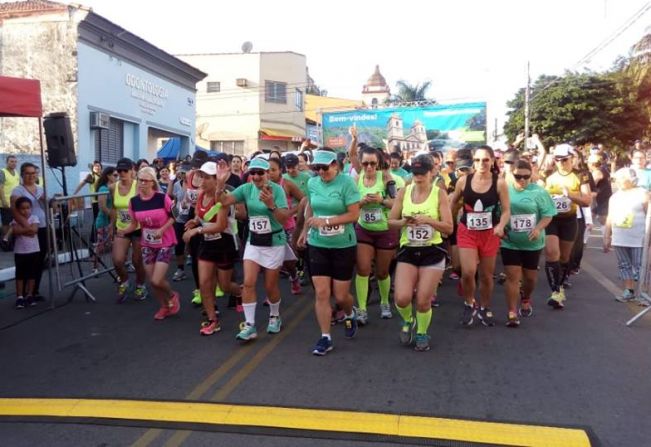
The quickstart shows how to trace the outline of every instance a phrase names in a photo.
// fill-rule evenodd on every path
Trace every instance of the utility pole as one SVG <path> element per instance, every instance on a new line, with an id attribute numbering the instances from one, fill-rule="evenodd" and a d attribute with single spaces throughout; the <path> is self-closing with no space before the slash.
<path id="1" fill-rule="evenodd" d="M 528 60 L 527 65 L 527 82 L 525 90 L 524 120 L 524 150 L 528 150 L 527 144 L 529 136 L 530 118 L 530 64 Z"/>

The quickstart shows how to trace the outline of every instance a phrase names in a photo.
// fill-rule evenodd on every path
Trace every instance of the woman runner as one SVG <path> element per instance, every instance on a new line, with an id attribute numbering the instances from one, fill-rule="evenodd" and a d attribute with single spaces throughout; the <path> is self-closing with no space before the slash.
<path id="1" fill-rule="evenodd" d="M 416 332 L 416 351 L 426 351 L 430 349 L 428 331 L 432 315 L 431 298 L 441 279 L 445 269 L 447 252 L 443 247 L 442 232 L 449 234 L 453 232 L 453 220 L 446 192 L 434 184 L 434 163 L 429 155 L 424 154 L 413 158 L 411 164 L 412 182 L 399 192 L 390 214 L 389 224 L 393 227 L 401 228 L 400 247 L 397 260 L 396 277 L 401 279 L 396 282 L 394 296 L 397 310 L 403 320 L 400 333 L 400 340 L 403 345 L 410 345 L 414 339 L 414 328 Z M 415 289 L 416 291 L 416 317 L 414 320 L 412 304 Z"/>

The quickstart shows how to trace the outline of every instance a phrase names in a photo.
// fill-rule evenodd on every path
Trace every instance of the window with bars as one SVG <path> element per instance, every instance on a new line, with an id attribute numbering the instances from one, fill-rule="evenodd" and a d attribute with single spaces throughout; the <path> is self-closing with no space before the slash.
<path id="1" fill-rule="evenodd" d="M 207 87 L 206 92 L 209 93 L 213 93 L 220 92 L 220 82 L 207 82 Z"/>
<path id="2" fill-rule="evenodd" d="M 215 140 L 210 142 L 210 149 L 212 150 L 240 156 L 244 155 L 244 140 Z"/>
<path id="3" fill-rule="evenodd" d="M 102 164 L 116 164 L 119 159 L 123 157 L 124 125 L 124 121 L 112 118 L 110 120 L 108 129 L 97 129 L 95 132 L 95 159 L 99 160 Z"/>
<path id="4" fill-rule="evenodd" d="M 287 104 L 287 84 L 283 82 L 265 81 L 265 102 L 270 102 L 274 103 Z"/>

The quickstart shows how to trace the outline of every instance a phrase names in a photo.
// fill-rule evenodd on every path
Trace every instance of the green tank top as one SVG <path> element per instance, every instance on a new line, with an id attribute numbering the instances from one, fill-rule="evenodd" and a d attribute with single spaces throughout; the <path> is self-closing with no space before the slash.
<path id="1" fill-rule="evenodd" d="M 126 195 L 121 195 L 119 191 L 119 183 L 116 182 L 113 197 L 113 206 L 116 210 L 117 214 L 116 225 L 117 229 L 122 230 L 127 228 L 131 222 L 131 217 L 128 211 L 130 199 L 136 195 L 136 181 L 133 180 L 129 193 Z"/>
<path id="2" fill-rule="evenodd" d="M 405 193 L 403 201 L 402 216 L 426 215 L 436 220 L 440 220 L 439 203 L 439 189 L 436 185 L 432 185 L 432 189 L 429 196 L 423 203 L 418 204 L 412 203 L 412 192 L 415 185 L 411 184 L 405 187 Z M 400 246 L 417 246 L 430 246 L 442 243 L 441 233 L 429 225 L 406 225 L 401 231 Z"/>
<path id="3" fill-rule="evenodd" d="M 360 215 L 358 223 L 361 227 L 369 231 L 384 231 L 388 230 L 388 208 L 380 204 L 373 203 L 364 205 L 360 211 Z M 358 189 L 361 197 L 371 194 L 380 194 L 384 199 L 386 195 L 382 172 L 376 172 L 376 181 L 372 186 L 368 187 L 364 186 L 364 178 L 361 174 L 358 180 Z"/>

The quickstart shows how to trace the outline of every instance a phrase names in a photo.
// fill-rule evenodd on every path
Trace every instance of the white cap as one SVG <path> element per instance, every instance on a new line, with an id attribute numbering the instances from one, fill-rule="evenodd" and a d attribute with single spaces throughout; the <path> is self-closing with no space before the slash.
<path id="1" fill-rule="evenodd" d="M 571 156 L 573 151 L 573 149 L 571 145 L 567 144 L 560 144 L 556 146 L 555 147 L 553 153 L 554 157 L 562 158 Z"/>
<path id="2" fill-rule="evenodd" d="M 215 162 L 206 162 L 200 167 L 199 171 L 203 172 L 206 174 L 213 176 L 217 174 L 217 166 Z"/>

